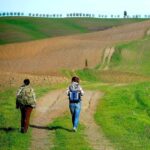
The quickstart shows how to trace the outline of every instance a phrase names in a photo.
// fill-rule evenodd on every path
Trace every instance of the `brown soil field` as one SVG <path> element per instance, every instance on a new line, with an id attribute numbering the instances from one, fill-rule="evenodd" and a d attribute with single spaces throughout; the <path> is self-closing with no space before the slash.
<path id="1" fill-rule="evenodd" d="M 64 77 L 58 76 L 56 76 L 52 75 L 54 76 L 43 75 L 39 75 L 23 74 L 18 73 L 6 72 L 0 72 L 0 90 L 2 90 L 9 87 L 18 87 L 22 84 L 24 79 L 27 78 L 29 78 L 31 82 L 31 84 L 35 86 L 36 85 L 48 85 L 61 83 L 66 82 L 68 82 L 68 79 Z"/>
<path id="2" fill-rule="evenodd" d="M 35 41 L 19 43 L 3 45 L 0 46 L 0 70 L 3 72 L 30 73 L 29 74 L 53 75 L 61 69 L 65 68 L 74 69 L 81 69 L 85 67 L 85 60 L 87 59 L 89 67 L 94 67 L 97 63 L 102 63 L 104 50 L 105 48 L 114 46 L 116 43 L 129 41 L 137 39 L 143 37 L 146 33 L 150 26 L 150 21 L 143 21 L 145 22 L 136 23 L 113 28 L 108 30 L 90 33 L 80 35 L 60 37 Z"/>

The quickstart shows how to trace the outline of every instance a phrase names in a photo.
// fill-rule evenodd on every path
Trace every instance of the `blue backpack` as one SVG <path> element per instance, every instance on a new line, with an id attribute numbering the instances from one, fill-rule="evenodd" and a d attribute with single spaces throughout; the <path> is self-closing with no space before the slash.
<path id="1" fill-rule="evenodd" d="M 68 97 L 69 95 L 69 100 L 72 102 L 79 102 L 81 99 L 81 93 L 77 90 L 72 90 L 70 89 L 69 93 Z"/>

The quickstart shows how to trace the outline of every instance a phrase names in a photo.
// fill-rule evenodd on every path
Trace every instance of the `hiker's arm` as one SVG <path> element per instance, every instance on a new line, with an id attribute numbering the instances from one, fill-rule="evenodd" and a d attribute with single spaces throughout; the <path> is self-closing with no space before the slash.
<path id="1" fill-rule="evenodd" d="M 20 87 L 17 92 L 16 95 L 16 109 L 19 109 L 20 105 L 18 101 L 18 98 L 22 89 L 22 87 Z"/>
<path id="2" fill-rule="evenodd" d="M 85 95 L 84 94 L 84 92 L 81 86 L 80 87 L 81 96 Z"/>
<path id="3" fill-rule="evenodd" d="M 34 89 L 32 89 L 33 98 L 36 103 L 36 95 L 34 91 Z"/>
<path id="4" fill-rule="evenodd" d="M 66 91 L 66 94 L 69 95 L 69 86 Z"/>
<path id="5" fill-rule="evenodd" d="M 17 90 L 16 97 L 19 96 L 21 91 L 22 91 L 22 87 L 21 87 Z"/>
<path id="6" fill-rule="evenodd" d="M 17 100 L 17 97 L 16 99 L 16 109 L 19 109 L 20 106 Z"/>

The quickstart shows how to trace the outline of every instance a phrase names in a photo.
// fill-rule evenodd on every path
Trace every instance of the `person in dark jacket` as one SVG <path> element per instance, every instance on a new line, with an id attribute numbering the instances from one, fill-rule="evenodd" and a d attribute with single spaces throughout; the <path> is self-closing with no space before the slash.
<path id="1" fill-rule="evenodd" d="M 26 133 L 28 129 L 30 118 L 31 113 L 33 108 L 35 108 L 36 104 L 36 100 L 34 91 L 32 87 L 30 85 L 30 80 L 25 78 L 24 83 L 18 90 L 16 96 L 16 108 L 19 109 L 20 107 L 21 115 L 21 131 L 22 133 Z"/>

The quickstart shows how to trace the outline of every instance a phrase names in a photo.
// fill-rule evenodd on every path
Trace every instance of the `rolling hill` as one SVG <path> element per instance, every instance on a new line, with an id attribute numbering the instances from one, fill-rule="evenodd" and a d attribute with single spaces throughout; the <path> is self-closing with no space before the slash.
<path id="1" fill-rule="evenodd" d="M 36 40 L 45 38 L 63 36 L 68 35 L 72 35 L 82 33 L 86 33 L 90 32 L 103 30 L 114 27 L 115 26 L 137 22 L 143 21 L 145 19 L 106 19 L 86 18 L 43 18 L 23 17 L 0 17 L 0 44 L 5 44 L 9 43 L 20 42 Z"/>
<path id="2" fill-rule="evenodd" d="M 104 51 L 106 47 L 110 47 L 115 45 L 115 44 L 129 41 L 138 39 L 144 37 L 145 33 L 150 26 L 150 21 L 145 21 L 147 22 L 143 22 L 126 25 L 112 28 L 104 31 L 100 31 L 89 33 L 71 36 L 65 36 L 46 39 L 20 43 L 10 44 L 0 46 L 0 67 L 1 71 L 8 72 L 26 73 L 39 74 L 52 74 L 59 71 L 64 68 L 73 69 L 81 69 L 85 67 L 85 61 L 87 60 L 89 68 L 94 67 L 100 62 L 101 64 Z"/>

